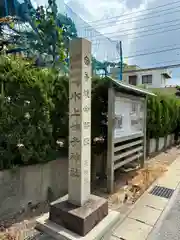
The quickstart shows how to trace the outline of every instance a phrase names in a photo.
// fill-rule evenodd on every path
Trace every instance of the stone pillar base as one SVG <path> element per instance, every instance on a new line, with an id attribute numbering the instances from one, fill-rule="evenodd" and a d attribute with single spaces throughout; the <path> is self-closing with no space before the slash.
<path id="1" fill-rule="evenodd" d="M 36 229 L 47 234 L 48 236 L 53 238 L 57 240 L 110 240 L 111 238 L 112 230 L 120 218 L 120 213 L 115 211 L 109 211 L 108 215 L 100 222 L 89 232 L 85 236 L 81 236 L 69 230 L 61 225 L 59 225 L 49 220 L 49 213 L 44 214 L 43 216 L 38 219 L 37 218 L 37 222 Z"/>
<path id="2" fill-rule="evenodd" d="M 69 202 L 68 201 L 68 195 L 67 195 L 51 203 L 50 207 L 49 220 L 68 229 L 73 232 L 81 236 L 84 236 L 96 226 L 102 219 L 108 215 L 108 203 L 106 199 L 94 195 L 90 195 L 89 200 L 82 206 L 77 206 Z"/>

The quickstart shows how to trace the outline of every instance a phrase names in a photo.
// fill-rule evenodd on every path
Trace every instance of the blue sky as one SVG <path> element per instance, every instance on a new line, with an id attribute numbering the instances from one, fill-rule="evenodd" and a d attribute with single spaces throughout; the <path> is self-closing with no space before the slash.
<path id="1" fill-rule="evenodd" d="M 180 0 L 109 0 L 65 0 L 66 3 L 87 22 L 91 22 L 91 25 L 100 32 L 115 40 L 120 41 L 121 39 L 123 46 L 123 56 L 125 57 L 135 55 L 138 53 L 145 53 L 160 50 L 167 49 L 167 46 L 174 48 L 178 44 L 180 37 L 180 29 L 143 37 L 139 37 L 142 35 L 149 34 L 161 31 L 166 31 L 171 29 L 178 28 L 177 24 L 180 23 Z M 127 64 L 136 64 L 142 67 L 154 67 L 164 65 L 175 64 L 180 63 L 180 43 L 179 45 L 179 49 L 162 53 L 136 57 L 132 58 L 126 58 Z M 107 58 L 107 60 L 111 60 L 113 58 L 118 59 L 118 54 L 115 45 L 111 46 L 112 45 L 102 39 L 104 38 L 99 35 L 98 37 L 96 32 L 92 39 L 94 50 L 102 58 Z M 180 68 L 178 69 L 172 69 L 173 79 L 170 81 L 180 84 Z M 57 0 L 59 9 L 64 10 L 63 5 L 63 0 Z M 88 35 L 88 28 L 80 26 L 77 30 L 85 31 Z M 43 0 L 32 0 L 41 4 L 48 2 Z M 170 4 L 160 8 L 158 8 L 148 12 L 147 10 L 161 6 L 166 4 Z M 149 32 L 142 33 L 148 30 Z M 156 31 L 152 29 L 159 29 Z"/>
<path id="2" fill-rule="evenodd" d="M 123 55 L 128 56 L 137 55 L 138 51 L 144 53 L 171 48 L 175 48 L 175 46 L 179 44 L 180 34 L 180 29 L 172 31 L 168 31 L 169 30 L 178 28 L 177 24 L 180 23 L 180 1 L 174 0 L 97 0 L 67 0 L 66 3 L 84 19 L 89 22 L 99 31 L 114 39 L 121 40 L 123 44 Z M 176 50 L 155 54 L 125 59 L 130 64 L 136 64 L 142 67 L 151 67 L 174 64 L 180 63 L 180 49 L 176 49 Z M 180 68 L 178 69 L 172 69 L 173 78 L 172 83 L 180 83 Z M 161 31 L 166 31 L 168 32 L 142 37 L 139 36 L 155 33 Z M 159 8 L 153 10 L 148 12 L 147 10 L 153 8 L 164 5 L 169 3 L 169 5 Z M 138 32 L 150 30 L 149 32 L 141 33 Z M 100 19 L 105 21 L 97 21 Z M 148 13 L 150 15 L 144 15 Z M 118 18 L 112 18 L 118 16 Z M 100 37 L 96 38 L 100 40 Z"/>

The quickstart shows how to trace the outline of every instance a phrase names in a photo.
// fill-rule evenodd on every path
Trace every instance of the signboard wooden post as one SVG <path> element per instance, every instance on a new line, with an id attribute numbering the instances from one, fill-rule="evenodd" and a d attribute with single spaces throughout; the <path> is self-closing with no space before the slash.
<path id="1" fill-rule="evenodd" d="M 111 79 L 111 85 L 108 90 L 108 140 L 107 163 L 107 191 L 113 193 L 114 189 L 114 171 L 128 164 L 129 165 L 133 166 L 132 162 L 143 167 L 146 157 L 146 125 L 147 95 L 154 95 L 153 93 L 149 93 L 140 89 L 126 85 L 115 80 Z"/>

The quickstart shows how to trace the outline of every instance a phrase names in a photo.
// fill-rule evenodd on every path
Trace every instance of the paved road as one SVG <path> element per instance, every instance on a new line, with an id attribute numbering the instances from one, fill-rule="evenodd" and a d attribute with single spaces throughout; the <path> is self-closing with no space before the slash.
<path id="1" fill-rule="evenodd" d="M 174 194 L 167 207 L 163 213 L 154 229 L 148 238 L 148 240 L 180 240 L 180 187 L 178 187 L 178 191 L 177 189 Z"/>

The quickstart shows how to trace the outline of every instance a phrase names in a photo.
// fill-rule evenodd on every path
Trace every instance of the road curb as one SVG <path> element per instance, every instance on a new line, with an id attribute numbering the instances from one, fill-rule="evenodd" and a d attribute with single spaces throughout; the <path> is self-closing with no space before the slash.
<path id="1" fill-rule="evenodd" d="M 153 239 L 153 236 L 163 224 L 163 221 L 169 213 L 170 212 L 176 198 L 177 198 L 178 194 L 180 191 L 180 182 L 179 182 L 172 196 L 168 202 L 166 206 L 162 212 L 155 225 L 152 230 L 147 237 L 147 240 L 149 240 Z"/>
<path id="2" fill-rule="evenodd" d="M 159 225 L 160 224 L 161 224 L 163 218 L 168 214 L 169 210 L 170 210 L 175 198 L 176 198 L 180 188 L 179 174 L 177 177 L 177 172 L 172 179 L 172 176 L 171 178 L 172 171 L 180 171 L 180 157 L 177 157 L 173 162 L 168 168 L 167 171 L 154 181 L 148 188 L 130 208 L 127 212 L 120 220 L 116 226 L 117 227 L 113 229 L 112 237 L 116 237 L 118 240 L 120 237 L 124 237 L 126 236 L 125 240 L 129 240 L 126 233 L 127 231 L 131 231 L 131 227 L 126 230 L 124 228 L 123 223 L 126 222 L 129 224 L 128 219 L 131 221 L 131 219 L 137 220 L 141 220 L 140 217 L 136 218 L 129 215 L 135 210 L 135 208 L 142 204 L 142 209 L 144 206 L 148 207 L 148 203 L 147 205 L 145 201 L 143 201 L 143 197 L 147 198 L 146 197 L 146 195 L 151 195 L 150 193 L 153 188 L 158 185 L 167 188 L 171 188 L 174 190 L 173 194 L 170 199 L 169 198 L 166 204 L 165 204 L 158 217 L 156 214 L 157 220 L 151 225 L 152 229 L 148 232 L 146 236 L 144 234 L 142 238 L 141 238 L 140 234 L 138 240 L 150 240 L 149 238 L 156 228 L 158 229 Z M 136 240 L 137 238 L 135 236 L 131 236 L 130 239 Z M 147 226 L 148 225 L 147 221 L 141 222 Z M 121 229 L 121 224 L 122 226 L 123 232 L 117 229 Z M 163 197 L 155 196 L 153 196 L 158 198 L 159 199 Z M 137 216 L 137 210 L 135 215 Z M 135 230 L 134 228 L 133 226 L 133 230 Z M 156 210 L 158 210 L 157 207 Z M 154 215 L 151 216 L 154 217 Z"/>

